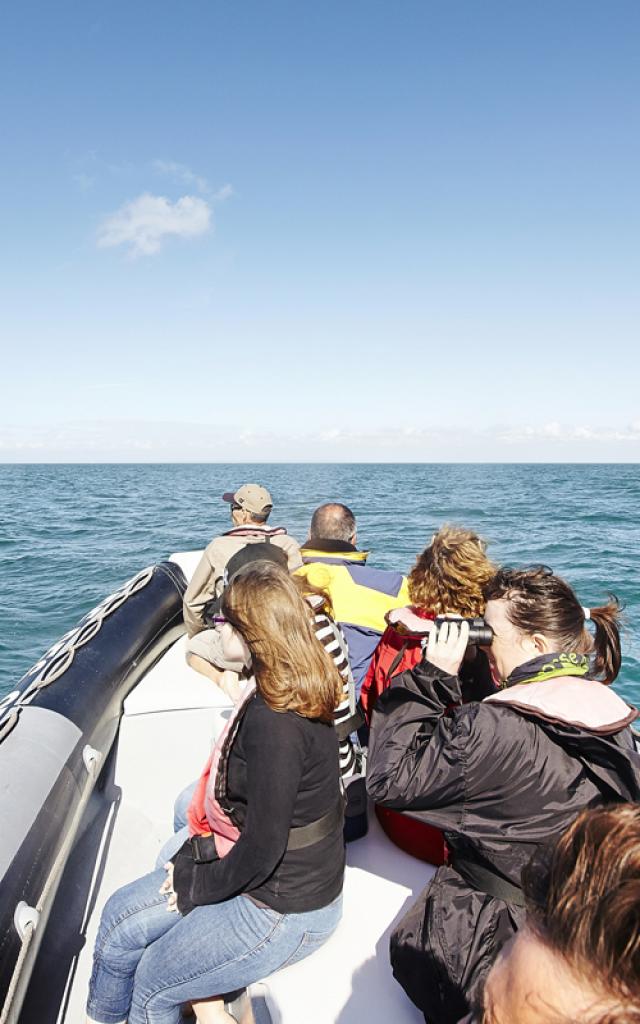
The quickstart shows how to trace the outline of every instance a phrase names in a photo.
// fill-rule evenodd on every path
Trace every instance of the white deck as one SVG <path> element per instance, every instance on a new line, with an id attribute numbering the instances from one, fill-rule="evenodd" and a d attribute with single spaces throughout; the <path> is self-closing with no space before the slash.
<path id="1" fill-rule="evenodd" d="M 86 928 L 86 943 L 80 955 L 64 1020 L 69 1024 L 82 1021 L 99 914 L 108 896 L 119 886 L 152 869 L 160 846 L 171 833 L 173 800 L 182 787 L 199 775 L 214 739 L 231 710 L 228 700 L 214 685 L 185 665 L 183 638 L 174 645 L 126 700 L 118 744 L 115 779 L 122 792 L 94 910 Z M 335 934 L 318 953 L 264 981 L 259 990 L 264 993 L 274 1024 L 389 1024 L 422 1024 L 423 1018 L 390 975 L 388 944 L 390 929 L 428 881 L 433 869 L 396 849 L 382 833 L 372 812 L 369 836 L 348 846 L 343 919 Z M 192 567 L 197 554 L 179 557 L 185 570 Z"/>

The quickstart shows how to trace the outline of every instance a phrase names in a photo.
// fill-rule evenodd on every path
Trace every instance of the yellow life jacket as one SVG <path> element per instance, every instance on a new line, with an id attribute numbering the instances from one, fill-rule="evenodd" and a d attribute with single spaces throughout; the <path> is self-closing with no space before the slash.
<path id="1" fill-rule="evenodd" d="M 312 585 L 327 591 L 330 595 L 334 618 L 338 621 L 382 633 L 386 627 L 385 616 L 390 609 L 407 605 L 409 601 L 407 580 L 402 574 L 392 571 L 375 569 L 366 565 L 367 551 L 330 552 L 304 547 L 301 552 L 305 564 L 296 572 L 307 578 Z"/>

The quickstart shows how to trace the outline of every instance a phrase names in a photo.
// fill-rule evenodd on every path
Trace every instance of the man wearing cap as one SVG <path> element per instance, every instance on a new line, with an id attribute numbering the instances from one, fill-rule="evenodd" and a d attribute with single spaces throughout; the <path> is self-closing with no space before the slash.
<path id="1" fill-rule="evenodd" d="M 239 666 L 228 664 L 222 656 L 219 631 L 209 626 L 204 617 L 204 609 L 207 603 L 221 595 L 225 585 L 225 568 L 231 557 L 249 544 L 270 543 L 281 549 L 286 556 L 289 572 L 302 566 L 299 544 L 287 532 L 284 527 L 271 528 L 266 525 L 273 503 L 272 498 L 267 488 L 251 483 L 242 486 L 234 492 L 227 492 L 222 497 L 230 506 L 233 528 L 211 541 L 205 550 L 186 591 L 183 606 L 184 621 L 189 639 L 187 645 L 187 659 L 192 666 L 218 680 L 215 672 L 208 671 L 207 666 L 212 665 L 221 670 L 237 670 Z"/>

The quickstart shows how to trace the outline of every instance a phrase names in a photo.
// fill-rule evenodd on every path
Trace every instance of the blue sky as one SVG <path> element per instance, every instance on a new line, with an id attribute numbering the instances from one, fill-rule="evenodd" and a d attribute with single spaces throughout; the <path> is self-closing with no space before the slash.
<path id="1" fill-rule="evenodd" d="M 0 461 L 460 460 L 640 461 L 639 345 L 640 7 L 636 1 L 433 0 L 286 2 L 213 0 L 22 3 L 5 10 L 0 50 L 3 109 L 1 306 L 4 361 L 0 415 Z"/>

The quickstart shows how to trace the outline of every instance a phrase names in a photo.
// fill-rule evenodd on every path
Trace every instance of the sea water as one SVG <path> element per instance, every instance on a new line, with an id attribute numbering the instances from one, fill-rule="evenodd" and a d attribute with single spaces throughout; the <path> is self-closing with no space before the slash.
<path id="1" fill-rule="evenodd" d="M 113 589 L 145 566 L 166 558 L 171 552 L 198 549 L 229 526 L 229 507 L 219 499 L 222 493 L 254 480 L 267 486 L 275 499 L 271 525 L 284 525 L 297 540 L 304 541 L 313 509 L 326 499 L 346 502 L 357 516 L 358 546 L 371 551 L 369 565 L 407 572 L 435 530 L 445 522 L 471 527 L 487 539 L 492 559 L 509 566 L 543 562 L 568 579 L 584 605 L 594 606 L 614 592 L 624 604 L 623 665 L 616 689 L 631 702 L 640 702 L 640 465 L 348 464 L 263 464 L 67 465 L 0 465 L 0 697 L 10 689 L 47 648 Z"/>

